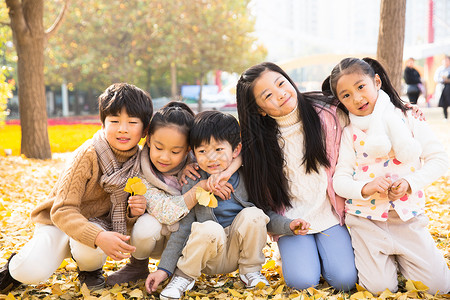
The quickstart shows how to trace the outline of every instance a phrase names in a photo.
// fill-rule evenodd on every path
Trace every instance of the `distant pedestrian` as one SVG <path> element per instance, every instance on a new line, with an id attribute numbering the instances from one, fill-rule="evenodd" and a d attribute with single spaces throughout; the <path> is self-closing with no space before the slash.
<path id="1" fill-rule="evenodd" d="M 450 56 L 446 56 L 444 67 L 446 68 L 441 69 L 437 77 L 438 77 L 439 83 L 444 86 L 443 87 L 441 94 L 440 94 L 438 106 L 443 108 L 443 111 L 445 119 L 448 120 L 448 108 L 450 105 Z"/>
<path id="2" fill-rule="evenodd" d="M 446 55 L 443 61 L 442 65 L 439 66 L 436 70 L 434 76 L 434 80 L 436 84 L 434 95 L 434 99 L 438 102 L 440 98 L 445 85 L 444 83 L 444 79 L 447 78 L 448 74 L 450 74 L 450 56 Z"/>
<path id="3" fill-rule="evenodd" d="M 410 103 L 413 104 L 417 104 L 418 97 L 419 97 L 422 92 L 422 87 L 423 89 L 421 77 L 419 73 L 414 66 L 415 61 L 413 58 L 409 58 L 406 63 L 406 66 L 403 75 L 404 80 L 407 85 L 407 95 Z"/>

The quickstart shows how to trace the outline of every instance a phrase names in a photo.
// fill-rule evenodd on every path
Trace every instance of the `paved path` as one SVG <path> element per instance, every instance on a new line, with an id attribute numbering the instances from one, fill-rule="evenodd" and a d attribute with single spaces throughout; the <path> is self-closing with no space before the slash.
<path id="1" fill-rule="evenodd" d="M 442 108 L 438 107 L 430 107 L 432 108 L 424 107 L 419 107 L 423 111 L 426 117 L 428 123 L 438 138 L 443 144 L 449 156 L 450 156 L 450 120 L 446 121 L 444 118 Z M 450 177 L 450 167 L 446 175 Z"/>

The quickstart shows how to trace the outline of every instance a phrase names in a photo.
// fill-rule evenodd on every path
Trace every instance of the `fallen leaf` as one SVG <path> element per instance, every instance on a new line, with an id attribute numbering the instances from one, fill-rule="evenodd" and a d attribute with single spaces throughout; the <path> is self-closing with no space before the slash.
<path id="1" fill-rule="evenodd" d="M 60 153 L 53 151 L 53 160 L 37 160 L 18 155 L 2 156 L 0 152 L 0 267 L 4 265 L 11 254 L 22 248 L 33 235 L 35 226 L 30 220 L 30 213 L 37 205 L 46 199 L 66 163 L 74 156 L 70 153 Z M 356 289 L 348 293 L 331 290 L 322 278 L 315 290 L 321 292 L 311 296 L 304 290 L 300 291 L 287 287 L 284 282 L 280 266 L 276 264 L 277 259 L 276 255 L 277 245 L 269 240 L 263 252 L 266 258 L 262 271 L 273 286 L 260 289 L 246 289 L 239 277 L 239 272 L 214 276 L 201 276 L 198 280 L 192 296 L 189 294 L 182 299 L 252 299 L 275 299 L 316 300 L 320 299 L 335 300 L 348 300 Z M 76 264 L 72 259 L 66 259 L 49 279 L 37 285 L 23 285 L 7 295 L 0 295 L 0 299 L 30 299 L 59 299 L 64 300 L 83 299 L 84 295 L 77 279 Z M 448 173 L 425 188 L 426 214 L 430 220 L 428 227 L 438 248 L 444 255 L 446 261 L 450 264 L 450 168 Z M 150 295 L 146 293 L 143 280 L 136 283 L 119 285 L 96 291 L 90 291 L 86 300 L 95 299 L 128 299 L 140 299 L 129 295 L 136 289 L 142 291 L 143 299 L 157 299 L 164 285 L 160 285 L 156 293 Z M 400 278 L 400 291 L 396 293 L 385 291 L 377 298 L 383 300 L 405 300 L 413 298 L 440 300 L 450 300 L 449 295 L 429 295 L 424 287 L 413 282 L 410 291 L 405 291 L 406 279 Z M 103 269 L 108 275 L 118 270 L 126 264 L 129 260 L 115 261 L 108 258 Z M 450 135 L 448 135 L 448 124 L 435 123 L 442 127 L 442 135 L 447 141 L 446 148 L 450 150 Z M 57 135 L 64 139 L 61 145 L 77 143 L 74 139 L 67 139 L 67 134 L 62 133 Z M 151 272 L 156 271 L 159 260 L 150 259 L 148 267 Z M 9 139 L 19 141 L 17 151 L 20 152 L 20 137 Z M 230 288 L 240 296 L 233 296 Z M 362 288 L 362 296 L 369 297 Z M 75 131 L 85 131 L 80 126 Z M 20 135 L 20 126 L 16 130 Z M 4 129 L 0 129 L 1 136 Z M 71 151 L 67 148 L 64 152 Z"/>
<path id="2" fill-rule="evenodd" d="M 237 290 L 232 289 L 228 289 L 228 291 L 233 297 L 242 298 L 243 298 L 243 295 L 236 291 Z"/>
<path id="3" fill-rule="evenodd" d="M 133 289 L 135 290 L 132 290 L 129 294 L 130 297 L 141 298 L 143 298 L 143 294 L 142 290 L 138 289 Z"/>
<path id="4" fill-rule="evenodd" d="M 420 281 L 414 281 L 409 279 L 409 280 L 406 281 L 405 288 L 408 291 L 426 291 L 430 288 L 424 284 Z"/>

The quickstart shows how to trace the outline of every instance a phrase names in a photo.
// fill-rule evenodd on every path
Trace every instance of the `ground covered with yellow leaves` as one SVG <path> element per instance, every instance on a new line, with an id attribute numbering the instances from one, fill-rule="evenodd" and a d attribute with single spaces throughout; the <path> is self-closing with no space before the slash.
<path id="1" fill-rule="evenodd" d="M 29 159 L 19 156 L 0 157 L 0 266 L 4 265 L 11 253 L 19 250 L 32 236 L 34 227 L 29 218 L 30 213 L 37 203 L 44 200 L 54 184 L 66 161 L 71 159 L 71 154 L 55 154 L 53 159 L 44 161 Z M 375 298 L 365 290 L 355 290 L 348 293 L 335 292 L 323 282 L 315 288 L 299 291 L 287 288 L 272 257 L 276 245 L 269 243 L 264 250 L 268 261 L 262 270 L 271 283 L 270 287 L 246 289 L 240 281 L 237 273 L 211 277 L 201 277 L 192 291 L 187 294 L 186 299 L 297 299 L 301 300 L 312 299 L 356 299 Z M 38 285 L 24 285 L 7 295 L 0 295 L 0 299 L 74 299 L 78 298 L 93 299 L 158 299 L 158 295 L 148 295 L 142 282 L 132 285 L 124 285 L 93 292 L 78 285 L 76 265 L 72 259 L 66 259 L 52 277 Z M 442 250 L 448 264 L 450 264 L 450 171 L 445 176 L 426 188 L 427 202 L 426 212 L 430 219 L 429 229 L 432 234 L 438 248 Z M 381 299 L 450 299 L 450 295 L 431 295 L 426 293 L 426 288 L 419 282 L 407 281 L 401 277 L 399 292 L 394 294 L 387 291 L 377 297 Z M 450 136 L 447 129 L 449 124 L 438 120 L 428 120 L 450 154 Z M 104 269 L 107 274 L 119 269 L 126 261 L 116 262 L 108 259 Z M 157 261 L 151 261 L 149 266 L 151 270 L 155 270 Z"/>

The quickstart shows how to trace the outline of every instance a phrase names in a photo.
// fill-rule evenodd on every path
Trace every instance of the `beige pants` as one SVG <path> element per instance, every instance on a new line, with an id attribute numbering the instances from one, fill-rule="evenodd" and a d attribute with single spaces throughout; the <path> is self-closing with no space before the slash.
<path id="1" fill-rule="evenodd" d="M 392 292 L 396 292 L 398 288 L 397 275 L 397 269 L 401 272 L 405 278 L 421 282 L 429 287 L 429 293 L 434 294 L 438 292 L 445 293 L 450 291 L 450 272 L 442 253 L 437 247 L 427 228 L 428 217 L 422 214 L 405 222 L 401 220 L 395 210 L 390 210 L 387 222 L 377 221 L 351 215 L 346 215 L 346 223 L 350 230 L 355 256 L 355 261 L 358 272 L 359 284 L 372 293 L 378 293 L 388 289 Z"/>
<path id="2" fill-rule="evenodd" d="M 188 276 L 195 279 L 199 277 L 202 272 L 209 275 L 229 273 L 239 269 L 241 274 L 260 271 L 265 261 L 265 257 L 262 250 L 266 243 L 267 235 L 267 231 L 266 226 L 269 221 L 269 217 L 261 210 L 255 207 L 249 207 L 243 209 L 235 218 L 230 226 L 224 228 L 219 224 L 213 221 L 207 221 L 202 223 L 194 222 L 191 228 L 191 233 L 177 265 L 178 269 Z"/>
<path id="3" fill-rule="evenodd" d="M 159 259 L 167 243 L 169 237 L 161 234 L 163 226 L 155 217 L 147 213 L 145 213 L 138 218 L 132 229 L 131 235 L 131 239 L 130 244 L 136 247 L 136 251 L 131 255 L 139 260 L 146 259 L 150 257 L 154 259 Z"/>

